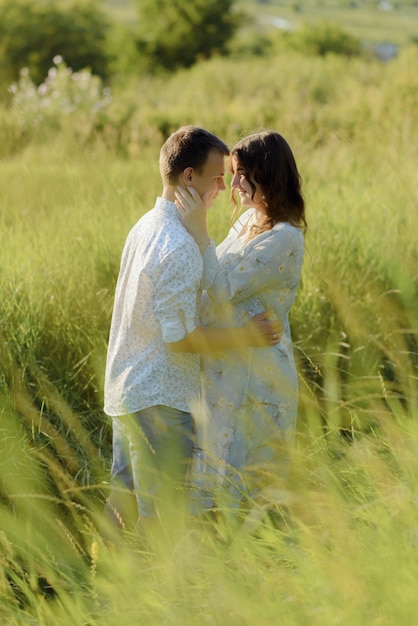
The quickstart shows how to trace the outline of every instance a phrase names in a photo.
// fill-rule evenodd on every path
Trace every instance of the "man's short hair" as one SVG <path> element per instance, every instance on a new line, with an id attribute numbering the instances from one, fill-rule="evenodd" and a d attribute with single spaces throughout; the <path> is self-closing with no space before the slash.
<path id="1" fill-rule="evenodd" d="M 179 129 L 170 135 L 164 144 L 161 149 L 159 162 L 161 176 L 164 184 L 176 184 L 179 176 L 187 167 L 191 167 L 199 172 L 202 171 L 207 160 L 209 153 L 214 150 L 226 156 L 230 153 L 226 144 L 216 136 L 210 132 L 202 128 L 190 125 L 187 125 Z"/>

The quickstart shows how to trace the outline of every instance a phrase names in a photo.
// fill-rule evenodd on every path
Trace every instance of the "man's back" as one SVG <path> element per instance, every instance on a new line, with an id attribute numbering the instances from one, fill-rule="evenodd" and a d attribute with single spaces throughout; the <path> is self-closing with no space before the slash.
<path id="1" fill-rule="evenodd" d="M 105 412 L 110 415 L 117 416 L 141 410 L 150 406 L 162 404 L 187 412 L 190 408 L 190 401 L 196 397 L 199 387 L 199 358 L 193 353 L 172 353 L 165 343 L 179 341 L 193 330 L 198 322 L 198 304 L 203 266 L 202 258 L 197 246 L 182 224 L 175 205 L 158 197 L 155 208 L 140 219 L 130 232 L 123 251 L 115 298 L 109 342 L 105 384 Z"/>

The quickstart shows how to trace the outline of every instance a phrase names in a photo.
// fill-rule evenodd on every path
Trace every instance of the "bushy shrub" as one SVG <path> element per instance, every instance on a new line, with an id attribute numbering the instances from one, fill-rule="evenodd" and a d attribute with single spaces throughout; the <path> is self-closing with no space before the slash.
<path id="1" fill-rule="evenodd" d="M 54 66 L 49 69 L 46 79 L 38 87 L 33 81 L 27 68 L 21 70 L 19 81 L 11 85 L 9 89 L 12 95 L 12 103 L 11 110 L 21 133 L 38 134 L 47 137 L 52 132 L 58 129 L 62 129 L 70 121 L 73 133 L 84 139 L 88 137 L 99 113 L 108 106 L 111 101 L 111 92 L 109 87 L 103 87 L 100 77 L 93 75 L 89 69 L 84 69 L 76 73 L 68 68 L 60 55 L 53 58 Z"/>
<path id="2" fill-rule="evenodd" d="M 0 68 L 3 80 L 17 80 L 23 67 L 27 67 L 35 83 L 39 84 L 45 76 L 54 56 L 61 55 L 75 72 L 87 67 L 97 74 L 105 78 L 108 74 L 109 62 L 106 39 L 109 27 L 106 15 L 100 7 L 98 0 L 67 0 L 63 2 L 57 0 L 0 0 Z"/>
<path id="3" fill-rule="evenodd" d="M 346 56 L 356 56 L 360 54 L 361 48 L 359 40 L 355 37 L 344 31 L 339 25 L 324 20 L 314 25 L 305 24 L 298 30 L 292 33 L 286 33 L 287 40 L 290 47 L 305 54 L 323 56 L 330 53 Z"/>

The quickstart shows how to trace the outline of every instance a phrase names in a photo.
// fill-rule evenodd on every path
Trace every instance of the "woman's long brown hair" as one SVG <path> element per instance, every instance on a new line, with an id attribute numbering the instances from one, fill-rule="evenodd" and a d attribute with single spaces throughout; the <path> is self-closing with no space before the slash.
<path id="1" fill-rule="evenodd" d="M 239 141 L 232 149 L 230 155 L 231 160 L 235 157 L 245 173 L 245 177 L 253 188 L 253 195 L 256 191 L 252 181 L 258 182 L 263 193 L 263 200 L 266 210 L 266 217 L 262 224 L 251 227 L 250 238 L 270 229 L 278 222 L 287 222 L 306 231 L 307 225 L 305 214 L 305 203 L 301 189 L 301 178 L 292 152 L 286 140 L 278 133 L 274 131 L 262 131 L 248 136 Z M 231 197 L 235 207 L 234 216 L 238 206 L 232 189 Z"/>

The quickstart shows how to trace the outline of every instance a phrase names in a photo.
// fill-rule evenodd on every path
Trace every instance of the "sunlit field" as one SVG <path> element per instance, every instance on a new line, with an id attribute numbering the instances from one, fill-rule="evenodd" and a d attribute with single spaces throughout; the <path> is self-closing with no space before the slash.
<path id="1" fill-rule="evenodd" d="M 415 624 L 417 612 L 418 543 L 417 278 L 418 48 L 410 47 L 389 63 L 360 59 L 289 57 L 248 61 L 214 60 L 167 78 L 143 79 L 113 86 L 112 101 L 94 118 L 79 110 L 70 115 L 56 110 L 42 114 L 36 126 L 29 125 L 28 100 L 0 115 L 0 270 L 1 274 L 0 429 L 0 623 L 7 625 L 116 625 L 347 626 Z M 158 170 L 158 150 L 168 133 L 186 122 L 205 126 L 232 144 L 243 135 L 260 128 L 275 128 L 291 143 L 303 178 L 308 224 L 303 279 L 291 317 L 300 382 L 298 433 L 289 485 L 273 483 L 260 501 L 249 502 L 245 514 L 223 510 L 209 519 L 190 518 L 180 507 L 149 544 L 128 530 L 123 544 L 108 545 L 99 532 L 102 507 L 107 494 L 111 454 L 110 423 L 102 411 L 103 371 L 114 289 L 123 242 L 131 226 L 154 202 L 161 189 Z M 211 234 L 218 243 L 228 231 L 231 207 L 227 192 L 209 212 Z"/>

